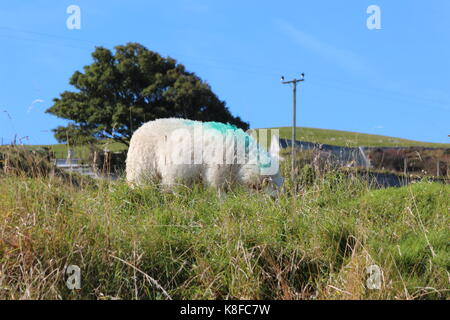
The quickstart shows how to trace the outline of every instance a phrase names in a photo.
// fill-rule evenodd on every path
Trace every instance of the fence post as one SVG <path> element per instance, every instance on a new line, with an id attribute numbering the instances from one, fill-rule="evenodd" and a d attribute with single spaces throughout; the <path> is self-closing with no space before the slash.
<path id="1" fill-rule="evenodd" d="M 109 176 L 110 172 L 110 166 L 111 156 L 111 152 L 108 150 L 104 150 L 104 158 L 103 169 L 103 173 L 108 176 Z"/>
<path id="2" fill-rule="evenodd" d="M 437 160 L 436 165 L 436 176 L 439 177 L 440 175 L 440 164 L 439 160 Z"/>
<path id="3" fill-rule="evenodd" d="M 94 150 L 93 156 L 92 169 L 96 176 L 98 173 L 98 154 L 97 150 Z"/>

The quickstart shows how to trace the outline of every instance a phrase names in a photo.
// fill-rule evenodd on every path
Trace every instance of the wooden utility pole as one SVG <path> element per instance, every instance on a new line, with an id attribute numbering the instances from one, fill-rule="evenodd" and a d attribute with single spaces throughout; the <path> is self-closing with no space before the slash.
<path id="1" fill-rule="evenodd" d="M 291 158 L 292 156 L 292 162 L 291 175 L 293 183 L 295 184 L 295 165 L 296 145 L 295 147 L 296 141 L 296 99 L 297 83 L 300 82 L 304 81 L 304 73 L 302 73 L 300 79 L 294 79 L 286 82 L 284 76 L 281 77 L 281 82 L 284 84 L 293 84 L 293 108 L 292 129 L 292 141 L 291 145 L 292 149 L 291 151 L 292 153 Z"/>

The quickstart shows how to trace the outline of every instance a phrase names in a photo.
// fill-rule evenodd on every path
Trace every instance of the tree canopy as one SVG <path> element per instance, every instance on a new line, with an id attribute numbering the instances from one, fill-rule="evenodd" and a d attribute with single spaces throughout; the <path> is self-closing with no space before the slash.
<path id="1" fill-rule="evenodd" d="M 128 43 L 127 45 L 115 47 L 115 52 L 98 46 L 92 54 L 93 63 L 84 67 L 84 72 L 76 71 L 70 79 L 70 84 L 76 88 L 77 92 L 67 91 L 60 94 L 60 98 L 54 98 L 54 104 L 46 112 L 71 121 L 67 126 L 60 126 L 54 129 L 56 139 L 61 142 L 81 143 L 108 138 L 128 144 L 133 132 L 145 122 L 160 118 L 177 117 L 203 121 L 216 121 L 233 124 L 247 131 L 249 125 L 238 117 L 233 116 L 225 105 L 213 92 L 209 85 L 192 72 L 188 72 L 183 65 L 169 57 L 165 58 L 137 43 Z"/>

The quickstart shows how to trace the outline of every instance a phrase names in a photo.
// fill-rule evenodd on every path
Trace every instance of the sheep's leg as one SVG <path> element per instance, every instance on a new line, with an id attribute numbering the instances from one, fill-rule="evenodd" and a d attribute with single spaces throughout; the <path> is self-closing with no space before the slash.
<path id="1" fill-rule="evenodd" d="M 213 188 L 217 191 L 218 197 L 222 203 L 225 200 L 226 196 L 225 189 L 225 185 L 224 178 L 221 173 L 219 166 L 213 166 L 206 168 L 206 169 L 204 173 L 204 181 L 208 186 Z"/>
<path id="2" fill-rule="evenodd" d="M 164 169 L 164 171 L 161 175 L 161 183 L 166 190 L 170 190 L 174 191 L 176 186 L 184 186 L 190 188 L 192 185 L 195 173 L 194 168 L 191 167 L 187 168 L 184 166 L 169 166 Z"/>
<path id="3" fill-rule="evenodd" d="M 168 170 L 162 174 L 161 177 L 161 183 L 162 189 L 166 192 L 174 192 L 174 187 L 176 184 L 176 177 L 174 173 L 169 170 Z"/>
<path id="4" fill-rule="evenodd" d="M 227 197 L 226 193 L 223 188 L 219 188 L 217 189 L 218 195 L 218 196 L 220 203 L 226 202 L 225 201 Z"/>

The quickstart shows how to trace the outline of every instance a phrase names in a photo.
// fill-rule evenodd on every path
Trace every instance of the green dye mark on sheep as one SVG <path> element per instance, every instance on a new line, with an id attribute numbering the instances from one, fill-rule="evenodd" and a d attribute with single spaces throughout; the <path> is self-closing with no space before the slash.
<path id="1" fill-rule="evenodd" d="M 263 163 L 259 162 L 259 167 L 262 168 L 270 168 L 272 164 L 272 162 L 270 156 L 269 157 L 269 161 L 267 163 Z M 266 161 L 268 160 L 266 159 L 265 159 Z"/>
<path id="2" fill-rule="evenodd" d="M 204 125 L 207 129 L 211 129 L 216 130 L 225 135 L 228 130 L 236 131 L 242 129 L 238 129 L 236 126 L 229 124 L 225 124 L 217 122 L 205 122 Z"/>
<path id="3" fill-rule="evenodd" d="M 204 122 L 189 120 L 185 120 L 185 124 L 190 126 L 193 125 L 202 125 L 204 129 L 206 129 L 215 130 L 219 132 L 223 135 L 227 135 L 227 131 L 231 131 L 236 135 L 244 135 L 246 138 L 246 144 L 248 144 L 247 140 L 249 139 L 249 135 L 239 128 L 234 125 L 230 124 L 226 124 L 218 122 Z"/>
<path id="4" fill-rule="evenodd" d="M 212 129 L 218 131 L 223 134 L 225 135 L 228 130 L 236 131 L 242 131 L 244 134 L 243 130 L 238 128 L 234 125 L 221 123 L 219 122 L 203 122 L 190 120 L 186 120 L 185 123 L 187 125 L 202 125 L 207 129 Z"/>
<path id="5" fill-rule="evenodd" d="M 252 143 L 256 143 L 253 137 L 249 135 L 241 129 L 231 124 L 226 124 L 218 122 L 203 122 L 190 120 L 186 120 L 185 123 L 187 125 L 202 125 L 206 129 L 216 130 L 225 136 L 227 133 L 227 131 L 233 131 L 233 134 L 237 136 L 240 135 L 244 135 L 245 147 L 245 153 L 249 153 L 250 144 L 250 140 Z M 269 168 L 271 165 L 271 158 L 270 154 L 262 149 L 261 147 L 257 146 L 258 150 L 258 162 L 260 168 Z M 261 157 L 265 158 L 265 163 L 261 163 Z"/>

